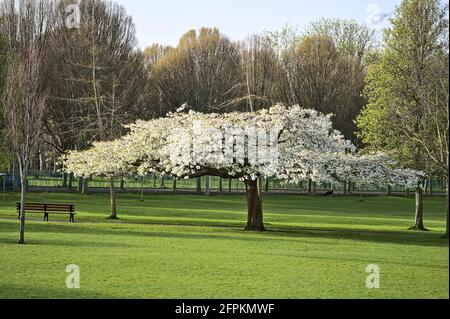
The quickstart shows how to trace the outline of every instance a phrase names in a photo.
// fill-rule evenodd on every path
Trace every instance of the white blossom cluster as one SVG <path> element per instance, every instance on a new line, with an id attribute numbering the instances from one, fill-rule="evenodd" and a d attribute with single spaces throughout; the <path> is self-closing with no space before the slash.
<path id="1" fill-rule="evenodd" d="M 325 115 L 313 110 L 304 109 L 297 105 L 292 107 L 278 104 L 269 109 L 250 113 L 203 114 L 188 109 L 186 105 L 162 118 L 149 121 L 140 121 L 128 126 L 130 133 L 114 141 L 94 143 L 93 147 L 86 151 L 72 151 L 63 158 L 65 172 L 72 172 L 77 176 L 107 176 L 146 175 L 150 173 L 170 174 L 176 178 L 188 178 L 205 175 L 254 180 L 259 177 L 274 177 L 294 182 L 309 179 L 319 182 L 334 181 L 349 181 L 364 183 L 383 183 L 416 187 L 423 174 L 415 171 L 391 169 L 392 165 L 386 155 L 381 154 L 361 156 L 355 155 L 356 148 L 337 131 L 332 128 L 331 115 Z M 271 132 L 264 138 L 256 140 L 266 144 L 265 154 L 257 153 L 260 160 L 254 161 L 249 150 L 255 143 L 255 132 L 257 136 L 264 132 Z"/>

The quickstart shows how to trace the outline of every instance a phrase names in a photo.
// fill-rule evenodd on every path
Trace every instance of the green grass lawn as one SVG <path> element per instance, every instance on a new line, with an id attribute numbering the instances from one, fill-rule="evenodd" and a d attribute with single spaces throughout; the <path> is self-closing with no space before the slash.
<path id="1" fill-rule="evenodd" d="M 0 298 L 291 298 L 449 298 L 449 260 L 448 241 L 441 238 L 445 225 L 445 201 L 439 198 L 427 199 L 425 205 L 426 225 L 432 232 L 419 233 L 405 230 L 413 224 L 414 199 L 387 197 L 367 197 L 362 201 L 357 197 L 316 198 L 294 195 L 268 195 L 264 197 L 265 220 L 268 231 L 264 233 L 247 233 L 242 231 L 246 218 L 245 196 L 239 195 L 202 197 L 193 195 L 148 195 L 142 203 L 137 195 L 119 194 L 118 199 L 120 221 L 108 220 L 109 195 L 105 194 L 82 196 L 74 194 L 30 194 L 29 201 L 77 204 L 76 224 L 67 223 L 68 218 L 50 216 L 50 223 L 41 222 L 42 216 L 30 215 L 26 225 L 26 246 L 16 245 L 19 225 L 15 213 L 16 195 L 8 194 L 5 201 L 0 201 Z M 371 290 L 365 287 L 366 276 L 365 267 L 370 264 L 378 264 L 381 270 L 381 289 Z M 65 286 L 67 264 L 77 264 L 81 271 L 81 290 L 69 290 Z"/>

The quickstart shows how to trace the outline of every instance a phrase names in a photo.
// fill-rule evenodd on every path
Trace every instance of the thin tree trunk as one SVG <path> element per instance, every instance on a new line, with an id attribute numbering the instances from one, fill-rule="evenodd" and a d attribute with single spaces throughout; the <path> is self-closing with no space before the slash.
<path id="1" fill-rule="evenodd" d="M 43 169 L 44 162 L 43 157 L 42 151 L 40 147 L 39 149 L 39 170 L 42 171 Z"/>
<path id="2" fill-rule="evenodd" d="M 347 183 L 349 182 L 345 181 L 343 183 L 343 194 L 346 195 L 347 195 Z"/>
<path id="3" fill-rule="evenodd" d="M 414 230 L 418 230 L 423 231 L 427 229 L 424 227 L 423 214 L 424 211 L 423 206 L 423 190 L 421 187 L 417 187 L 416 190 L 416 199 L 415 220 L 415 225 L 410 229 Z"/>
<path id="4" fill-rule="evenodd" d="M 84 195 L 87 195 L 88 193 L 88 187 L 89 189 L 88 182 L 88 178 L 84 177 L 83 180 L 81 193 Z"/>
<path id="5" fill-rule="evenodd" d="M 72 190 L 73 188 L 73 183 L 74 177 L 73 173 L 70 173 L 69 175 L 68 190 Z"/>
<path id="6" fill-rule="evenodd" d="M 431 178 L 429 181 L 429 196 L 432 197 L 433 195 L 433 191 L 434 193 L 433 188 L 433 181 Z"/>
<path id="7" fill-rule="evenodd" d="M 83 188 L 84 178 L 82 177 L 78 177 L 78 192 L 81 193 L 82 193 Z"/>
<path id="8" fill-rule="evenodd" d="M 317 182 L 312 182 L 312 195 L 315 196 L 317 195 Z"/>
<path id="9" fill-rule="evenodd" d="M 262 205 L 260 188 L 259 184 L 257 180 L 246 180 L 245 183 L 247 196 L 248 212 L 248 219 L 247 224 L 245 230 L 248 231 L 264 231 L 263 216 L 263 212 Z"/>
<path id="10" fill-rule="evenodd" d="M 229 179 L 228 182 L 228 192 L 230 192 L 231 194 L 232 190 L 232 179 Z"/>
<path id="11" fill-rule="evenodd" d="M 140 199 L 141 202 L 144 201 L 144 188 L 145 180 L 145 176 L 142 176 L 141 182 L 141 186 Z M 155 179 L 154 177 L 154 181 L 155 183 Z"/>
<path id="12" fill-rule="evenodd" d="M 268 192 L 269 190 L 269 178 L 266 178 L 265 181 L 265 192 Z"/>
<path id="13" fill-rule="evenodd" d="M 110 218 L 113 219 L 117 219 L 117 213 L 116 198 L 115 185 L 114 181 L 114 177 L 110 177 L 110 190 L 111 208 L 111 214 Z"/>
<path id="14" fill-rule="evenodd" d="M 210 195 L 210 176 L 206 176 L 205 179 L 205 195 L 208 196 Z"/>
<path id="15" fill-rule="evenodd" d="M 387 188 L 387 196 L 391 196 L 392 194 L 392 189 L 391 185 L 388 185 Z"/>
<path id="16" fill-rule="evenodd" d="M 223 192 L 223 179 L 221 178 L 219 178 L 219 192 Z"/>
<path id="17" fill-rule="evenodd" d="M 125 190 L 125 181 L 123 177 L 122 177 L 120 181 L 120 190 L 123 191 Z"/>
<path id="18" fill-rule="evenodd" d="M 446 207 L 447 213 L 446 230 L 446 234 L 445 232 L 444 238 L 449 238 L 449 179 L 448 175 L 447 175 L 446 179 L 445 184 L 446 182 Z M 448 166 L 447 168 L 447 173 L 448 174 Z"/>
<path id="19" fill-rule="evenodd" d="M 161 181 L 160 188 L 165 189 L 165 176 L 163 175 L 161 175 Z"/>
<path id="20" fill-rule="evenodd" d="M 202 184 L 201 184 L 202 182 L 201 177 L 198 177 L 196 180 L 196 191 L 197 193 L 201 193 L 202 191 Z"/>
<path id="21" fill-rule="evenodd" d="M 177 180 L 175 179 L 173 179 L 173 183 L 172 190 L 174 193 L 177 191 Z"/>
<path id="22" fill-rule="evenodd" d="M 27 173 L 27 165 L 26 160 L 22 160 L 19 156 L 19 165 L 21 184 L 20 209 L 20 218 L 19 216 L 20 222 L 19 244 L 25 244 L 25 215 L 26 199 L 26 195 Z"/>
<path id="23" fill-rule="evenodd" d="M 18 177 L 16 165 L 16 161 L 13 161 L 12 176 L 13 183 L 12 188 L 13 188 L 13 192 L 16 192 L 18 188 Z M 19 174 L 20 176 L 20 173 Z"/>
<path id="24" fill-rule="evenodd" d="M 67 188 L 67 173 L 63 173 L 62 180 L 62 188 Z"/>

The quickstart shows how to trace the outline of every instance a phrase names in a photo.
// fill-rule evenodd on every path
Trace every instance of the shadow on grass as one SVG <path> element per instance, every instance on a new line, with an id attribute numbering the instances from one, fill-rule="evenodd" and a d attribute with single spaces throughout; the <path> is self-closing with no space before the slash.
<path id="1" fill-rule="evenodd" d="M 380 243 L 386 243 L 406 245 L 416 245 L 442 247 L 448 247 L 449 241 L 442 238 L 442 233 L 436 232 L 398 231 L 365 230 L 357 229 L 345 229 L 334 227 L 320 227 L 280 226 L 268 224 L 268 231 L 263 233 L 249 233 L 243 231 L 244 225 L 227 225 L 212 223 L 206 225 L 194 224 L 171 224 L 154 222 L 150 223 L 103 223 L 101 228 L 91 224 L 78 224 L 74 225 L 68 224 L 51 224 L 35 223 L 29 224 L 27 231 L 57 234 L 63 233 L 68 234 L 104 235 L 119 236 L 172 238 L 198 240 L 210 240 L 219 239 L 245 241 L 262 241 L 260 240 L 277 241 L 311 239 L 350 240 Z M 208 233 L 194 232 L 194 230 L 172 232 L 168 230 L 164 232 L 160 232 L 130 229 L 134 225 L 151 225 L 163 226 L 186 227 L 211 227 Z M 96 242 L 88 243 L 84 242 L 79 245 L 111 247 L 117 245 L 121 247 L 121 243 L 100 243 Z M 0 224 L 0 232 L 10 232 L 14 221 Z M 50 244 L 58 244 L 58 240 L 38 240 L 34 243 Z M 73 245 L 73 241 L 62 242 L 62 245 Z M 231 235 L 220 235 L 225 232 Z"/>
<path id="2" fill-rule="evenodd" d="M 79 299 L 91 298 L 100 299 L 113 299 L 113 297 L 101 294 L 83 289 L 69 289 L 64 287 L 60 288 L 54 288 L 34 287 L 29 285 L 23 286 L 11 284 L 1 284 L 0 298 L 11 299 L 57 299 L 66 299 L 64 300 Z"/>

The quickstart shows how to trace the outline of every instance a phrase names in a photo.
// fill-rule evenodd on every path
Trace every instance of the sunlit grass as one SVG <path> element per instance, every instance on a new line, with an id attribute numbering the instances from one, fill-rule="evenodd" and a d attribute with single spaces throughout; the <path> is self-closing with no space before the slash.
<path id="1" fill-rule="evenodd" d="M 268 233 L 247 233 L 242 231 L 246 218 L 245 196 L 238 195 L 204 197 L 192 195 L 149 195 L 141 202 L 138 195 L 119 194 L 119 221 L 108 220 L 109 198 L 107 194 L 82 196 L 75 194 L 30 194 L 30 201 L 77 204 L 76 224 L 67 223 L 68 217 L 50 217 L 50 223 L 43 223 L 40 215 L 29 215 L 26 227 L 26 246 L 17 246 L 18 228 L 15 211 L 16 195 L 9 194 L 4 202 L 0 201 L 0 298 L 83 298 L 87 297 L 108 298 L 448 298 L 448 242 L 441 238 L 445 225 L 445 201 L 440 198 L 427 199 L 425 205 L 425 222 L 431 232 L 421 233 L 406 231 L 413 224 L 414 200 L 394 197 L 368 197 L 361 201 L 359 197 L 338 197 L 332 198 L 291 195 L 268 195 L 264 197 L 265 219 Z M 366 265 L 375 263 L 381 267 L 381 289 L 370 290 L 365 287 Z M 78 264 L 81 270 L 81 290 L 69 290 L 65 286 L 67 264 Z"/>

